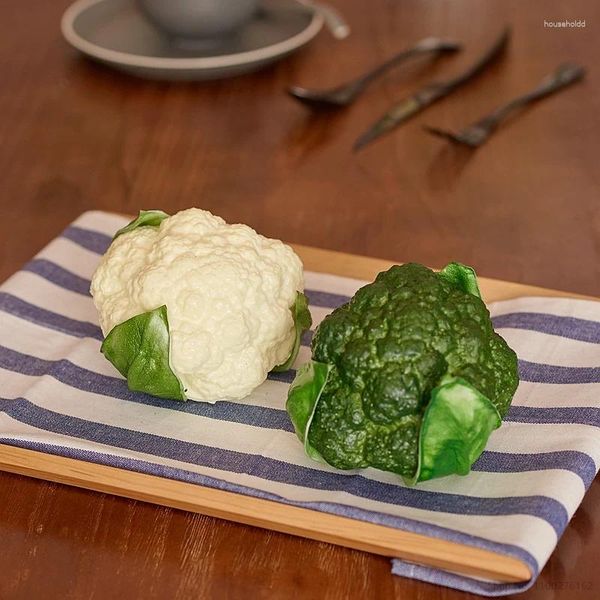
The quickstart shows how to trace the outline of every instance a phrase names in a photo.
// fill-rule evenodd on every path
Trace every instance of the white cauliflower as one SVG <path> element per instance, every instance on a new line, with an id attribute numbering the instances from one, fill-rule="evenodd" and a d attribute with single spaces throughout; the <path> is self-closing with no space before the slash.
<path id="1" fill-rule="evenodd" d="M 244 224 L 228 225 L 223 219 L 203 210 L 192 208 L 166 218 L 157 226 L 143 226 L 117 236 L 101 261 L 92 279 L 91 291 L 105 337 L 115 326 L 135 316 L 166 305 L 170 337 L 169 365 L 185 390 L 185 396 L 193 400 L 213 402 L 220 399 L 242 399 L 265 380 L 269 371 L 286 361 L 293 349 L 296 335 L 294 319 L 290 308 L 294 305 L 297 293 L 303 291 L 303 270 L 301 261 L 292 249 L 280 241 L 263 237 Z"/>

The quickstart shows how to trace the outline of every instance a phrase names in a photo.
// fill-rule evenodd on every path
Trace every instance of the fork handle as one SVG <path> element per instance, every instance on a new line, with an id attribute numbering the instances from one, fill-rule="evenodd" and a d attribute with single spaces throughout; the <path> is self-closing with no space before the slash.
<path id="1" fill-rule="evenodd" d="M 393 67 L 415 56 L 428 53 L 447 52 L 452 52 L 460 50 L 461 46 L 459 43 L 432 37 L 428 37 L 421 40 L 411 47 L 398 53 L 380 65 L 367 72 L 354 81 L 354 85 L 362 87 L 366 85 Z"/>
<path id="2" fill-rule="evenodd" d="M 558 91 L 578 81 L 584 77 L 585 73 L 585 69 L 579 65 L 573 64 L 563 64 L 557 68 L 555 72 L 545 77 L 539 85 L 532 91 L 514 99 L 477 122 L 476 126 L 482 126 L 489 129 L 495 128 L 513 112 L 521 108 L 530 103 L 537 101 Z"/>

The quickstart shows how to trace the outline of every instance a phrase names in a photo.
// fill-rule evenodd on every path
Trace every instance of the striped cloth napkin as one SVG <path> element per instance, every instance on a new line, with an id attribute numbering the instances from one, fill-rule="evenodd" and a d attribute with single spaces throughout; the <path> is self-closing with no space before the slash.
<path id="1" fill-rule="evenodd" d="M 517 557 L 528 564 L 535 577 L 526 584 L 498 584 L 393 560 L 393 573 L 487 595 L 503 595 L 528 588 L 542 569 L 597 471 L 600 458 L 600 302 L 546 298 L 522 298 L 491 305 L 495 326 L 519 355 L 522 380 L 509 415 L 467 477 L 454 476 L 408 488 L 395 475 L 370 469 L 346 474 L 307 459 L 295 436 L 283 406 L 293 373 L 274 374 L 246 402 L 180 403 L 129 392 L 123 379 L 98 352 L 102 337 L 88 290 L 92 274 L 113 233 L 126 222 L 122 217 L 100 212 L 86 212 L 0 288 L 0 442 L 17 446 L 233 491 L 461 542 Z M 305 281 L 315 324 L 365 282 L 309 272 Z M 306 361 L 310 352 L 305 343 L 297 362 Z"/>

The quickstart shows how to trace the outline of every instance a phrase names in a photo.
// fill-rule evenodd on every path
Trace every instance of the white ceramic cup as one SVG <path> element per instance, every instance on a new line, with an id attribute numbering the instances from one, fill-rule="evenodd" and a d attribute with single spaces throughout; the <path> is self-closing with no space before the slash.
<path id="1" fill-rule="evenodd" d="M 258 0 L 137 0 L 140 7 L 149 20 L 169 35 L 177 38 L 198 39 L 216 39 L 231 35 L 252 17 L 257 8 Z"/>

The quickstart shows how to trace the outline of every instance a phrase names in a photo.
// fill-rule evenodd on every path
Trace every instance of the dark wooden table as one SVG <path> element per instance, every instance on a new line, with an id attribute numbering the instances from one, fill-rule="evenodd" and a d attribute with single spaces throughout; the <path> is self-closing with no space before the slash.
<path id="1" fill-rule="evenodd" d="M 595 295 L 600 295 L 600 88 L 597 66 L 600 44 L 600 4 L 586 0 L 487 0 L 426 1 L 418 0 L 337 0 L 354 29 L 351 38 L 339 43 L 323 32 L 305 51 L 259 74 L 204 84 L 172 84 L 136 80 L 80 59 L 62 40 L 57 23 L 68 1 L 29 0 L 17 5 L 4 0 L 0 5 L 0 279 L 12 273 L 81 212 L 93 208 L 133 213 L 140 208 L 160 207 L 170 212 L 195 205 L 283 240 L 402 261 L 414 260 L 439 267 L 454 258 L 475 266 L 482 275 Z M 465 594 L 392 576 L 387 559 L 200 516 L 0 473 L 0 599 L 167 598 L 467 598 Z M 376 84 L 367 97 L 340 115 L 312 116 L 284 95 L 286 85 L 324 86 L 346 79 L 413 41 L 433 33 L 465 41 L 464 55 L 431 64 L 423 61 Z M 355 137 L 390 104 L 420 84 L 465 65 L 506 22 L 514 25 L 514 38 L 507 57 L 474 82 L 357 156 L 349 150 Z M 534 588 L 521 598 L 600 598 L 600 484 L 596 480 Z M 456 127 L 469 122 L 499 102 L 525 90 L 566 59 L 589 66 L 588 80 L 515 119 L 477 153 L 464 153 L 424 134 L 422 124 Z M 585 29 L 551 29 L 543 22 L 585 18 Z"/>

